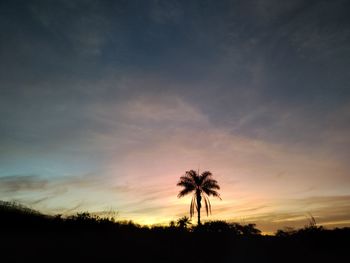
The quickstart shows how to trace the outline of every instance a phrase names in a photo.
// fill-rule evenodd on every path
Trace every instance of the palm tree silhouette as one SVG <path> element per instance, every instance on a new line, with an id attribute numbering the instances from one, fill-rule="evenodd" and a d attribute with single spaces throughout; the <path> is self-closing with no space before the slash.
<path id="1" fill-rule="evenodd" d="M 193 170 L 189 170 L 191 171 L 186 171 L 185 175 L 180 177 L 180 181 L 177 184 L 177 186 L 182 186 L 183 188 L 178 195 L 178 199 L 190 193 L 194 192 L 191 202 L 190 207 L 190 217 L 194 216 L 194 208 L 196 208 L 198 217 L 198 225 L 201 225 L 200 218 L 201 200 L 204 199 L 205 206 L 207 217 L 209 212 L 211 215 L 211 205 L 209 200 L 209 196 L 217 197 L 221 199 L 219 194 L 216 190 L 221 189 L 216 180 L 212 179 L 212 173 L 208 171 L 205 171 L 201 174 L 200 174 Z"/>
<path id="2" fill-rule="evenodd" d="M 188 228 L 188 225 L 191 225 L 190 218 L 186 217 L 188 216 L 184 216 L 180 218 L 177 221 L 177 225 L 180 229 L 184 230 Z"/>

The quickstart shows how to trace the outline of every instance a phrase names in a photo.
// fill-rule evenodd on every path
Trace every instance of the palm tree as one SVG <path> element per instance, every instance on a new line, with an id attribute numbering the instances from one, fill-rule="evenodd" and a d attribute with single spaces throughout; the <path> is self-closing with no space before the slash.
<path id="1" fill-rule="evenodd" d="M 180 218 L 177 221 L 177 225 L 180 229 L 185 230 L 188 228 L 188 225 L 191 225 L 190 218 L 186 217 L 188 216 L 184 216 Z"/>
<path id="2" fill-rule="evenodd" d="M 221 189 L 216 180 L 212 179 L 212 173 L 208 171 L 204 171 L 204 172 L 200 174 L 193 170 L 189 170 L 191 171 L 186 171 L 185 175 L 180 177 L 180 181 L 177 184 L 177 186 L 182 186 L 183 188 L 178 195 L 178 199 L 190 193 L 194 192 L 191 202 L 190 207 L 190 217 L 194 216 L 194 208 L 196 208 L 198 217 L 198 225 L 200 225 L 200 215 L 201 203 L 202 197 L 204 200 L 207 217 L 209 212 L 211 215 L 211 205 L 209 200 L 209 196 L 217 197 L 221 199 L 219 194 L 216 190 Z"/>

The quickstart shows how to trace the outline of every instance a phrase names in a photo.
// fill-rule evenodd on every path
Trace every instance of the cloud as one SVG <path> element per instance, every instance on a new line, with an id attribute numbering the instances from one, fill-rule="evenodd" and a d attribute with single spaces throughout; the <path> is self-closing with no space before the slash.
<path id="1" fill-rule="evenodd" d="M 347 195 L 349 187 L 349 128 L 348 55 L 349 23 L 345 1 L 319 2 L 318 1 L 247 1 L 168 2 L 158 1 L 133 3 L 129 2 L 63 1 L 49 4 L 31 0 L 20 9 L 13 3 L 2 3 L 3 10 L 8 10 L 0 18 L 0 28 L 6 38 L 0 45 L 1 92 L 0 105 L 0 164 L 2 177 L 0 187 L 3 198 L 15 198 L 31 202 L 46 211 L 66 211 L 62 204 L 67 203 L 74 208 L 101 211 L 100 207 L 112 205 L 142 220 L 151 217 L 155 220 L 186 214 L 188 209 L 187 199 L 177 200 L 176 180 L 184 171 L 195 168 L 212 170 L 222 186 L 223 202 L 214 205 L 219 215 L 232 216 L 236 211 L 239 216 L 270 213 L 277 205 L 268 201 L 296 197 L 305 198 L 315 195 Z M 298 210 L 306 204 L 297 200 L 280 220 L 300 216 Z M 151 208 L 157 209 L 157 214 L 152 214 Z M 312 200 L 317 203 L 328 201 Z"/>
<path id="2" fill-rule="evenodd" d="M 0 191 L 7 193 L 10 193 L 24 191 L 41 191 L 46 190 L 48 184 L 48 180 L 44 179 L 37 175 L 10 175 L 8 176 L 4 176 L 0 177 Z"/>
<path id="3" fill-rule="evenodd" d="M 37 199 L 32 201 L 28 200 L 24 200 L 21 202 L 29 203 L 31 205 L 37 205 L 50 199 L 51 198 L 53 197 L 51 196 L 45 196 L 45 197 Z"/>
<path id="4" fill-rule="evenodd" d="M 152 2 L 151 0 L 150 16 L 151 18 L 154 22 L 162 24 L 167 23 L 180 23 L 184 18 L 184 8 L 181 3 L 181 1 L 177 1 L 167 2 L 157 0 L 153 0 Z"/>
<path id="5" fill-rule="evenodd" d="M 277 0 L 257 0 L 251 5 L 253 10 L 257 17 L 263 22 L 275 22 L 283 18 L 283 16 L 290 16 L 291 14 L 295 15 L 296 11 L 300 11 L 310 5 L 301 0 L 291 1 L 285 1 L 282 3 Z"/>
<path id="6" fill-rule="evenodd" d="M 72 48 L 76 54 L 89 55 L 101 55 L 102 49 L 108 37 L 108 33 L 111 29 L 111 25 L 106 17 L 107 13 L 104 6 L 92 1 L 87 4 L 85 1 L 79 1 L 72 4 L 65 1 L 58 1 L 54 8 L 53 7 L 42 2 L 29 4 L 29 8 L 32 13 L 32 17 L 57 39 L 64 41 Z"/>
<path id="7" fill-rule="evenodd" d="M 122 115 L 129 121 L 137 123 L 143 122 L 158 123 L 162 123 L 166 122 L 170 124 L 173 123 L 177 125 L 195 123 L 201 122 L 205 121 L 205 117 L 195 109 L 176 96 L 161 96 L 159 97 L 142 97 L 139 99 L 131 100 L 126 103 L 125 107 L 122 107 Z"/>
<path id="8" fill-rule="evenodd" d="M 303 227 L 308 224 L 311 215 L 315 217 L 317 224 L 331 227 L 341 226 L 345 224 L 349 226 L 350 222 L 349 204 L 350 196 L 344 195 L 346 196 L 316 196 L 292 200 L 280 200 L 280 205 L 273 205 L 273 211 L 266 212 L 262 211 L 243 217 L 246 221 L 258 223 L 256 224 L 265 231 L 269 232 L 289 226 L 297 228 Z"/>
<path id="9" fill-rule="evenodd" d="M 347 50 L 346 45 L 350 36 L 350 32 L 346 25 L 347 24 L 338 24 L 338 19 L 344 15 L 341 9 L 344 5 L 344 1 L 335 1 L 330 4 L 326 5 L 320 2 L 312 4 L 310 8 L 304 10 L 304 12 L 300 12 L 293 22 L 295 29 L 290 37 L 295 47 L 296 45 L 301 56 L 308 56 L 307 52 L 314 57 L 311 58 L 317 60 L 336 55 L 339 52 L 343 52 Z"/>

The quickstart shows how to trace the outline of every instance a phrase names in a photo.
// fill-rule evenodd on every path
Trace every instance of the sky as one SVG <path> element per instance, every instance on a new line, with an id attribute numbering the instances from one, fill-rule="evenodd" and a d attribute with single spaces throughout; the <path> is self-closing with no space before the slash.
<path id="1" fill-rule="evenodd" d="M 211 198 L 212 215 L 202 220 L 225 220 L 243 223 L 256 223 L 258 228 L 266 232 L 272 232 L 287 226 L 303 228 L 311 214 L 318 223 L 328 228 L 350 226 L 350 16 L 350 2 L 346 0 L 324 0 L 174 1 L 74 1 L 68 0 L 46 1 L 14 1 L 0 1 L 0 200 L 19 202 L 45 213 L 67 215 L 85 211 L 100 215 L 113 214 L 120 220 L 129 219 L 141 224 L 164 224 L 189 214 L 190 196 L 178 199 L 177 181 L 187 170 L 211 171 L 221 187 L 221 200 Z"/>

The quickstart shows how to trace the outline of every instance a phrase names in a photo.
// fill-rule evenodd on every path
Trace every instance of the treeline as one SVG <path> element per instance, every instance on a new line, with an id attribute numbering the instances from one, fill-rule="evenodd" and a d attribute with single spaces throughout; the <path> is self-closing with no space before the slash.
<path id="1" fill-rule="evenodd" d="M 26 228 L 37 230 L 51 228 L 59 228 L 90 229 L 101 230 L 105 229 L 110 230 L 124 230 L 145 232 L 150 231 L 158 232 L 162 231 L 167 232 L 175 232 L 173 231 L 186 232 L 229 233 L 238 236 L 247 235 L 260 235 L 261 231 L 257 229 L 255 224 L 242 225 L 238 223 L 231 223 L 219 220 L 206 222 L 200 226 L 193 226 L 191 223 L 189 218 L 185 216 L 176 221 L 172 221 L 167 225 L 144 226 L 137 224 L 132 221 L 118 221 L 113 217 L 103 217 L 85 212 L 78 213 L 70 216 L 64 217 L 61 215 L 49 216 L 14 202 L 8 202 L 0 201 L 0 227 L 4 230 L 22 230 Z"/>
<path id="2" fill-rule="evenodd" d="M 85 212 L 66 217 L 60 215 L 49 216 L 15 203 L 0 202 L 0 262 L 58 262 L 67 261 L 86 262 L 260 262 L 348 262 L 348 244 L 350 244 L 350 228 L 328 230 L 318 225 L 312 217 L 307 225 L 300 229 L 289 228 L 278 230 L 274 236 L 264 236 L 254 223 L 245 225 L 223 221 L 213 221 L 205 222 L 200 226 L 192 225 L 188 217 L 183 217 L 164 226 L 142 226 L 130 221 L 118 221 L 111 217 L 102 217 Z"/>
<path id="3" fill-rule="evenodd" d="M 248 224 L 244 225 L 237 223 L 228 222 L 223 220 L 208 221 L 199 226 L 193 225 L 188 217 L 184 216 L 176 221 L 172 221 L 167 225 L 143 226 L 131 221 L 117 221 L 113 216 L 100 216 L 92 214 L 88 212 L 81 212 L 70 216 L 64 217 L 60 214 L 53 216 L 43 214 L 36 210 L 27 207 L 15 202 L 10 202 L 0 201 L 0 227 L 4 229 L 13 229 L 14 227 L 18 229 L 28 228 L 63 227 L 102 229 L 119 229 L 123 228 L 135 231 L 170 231 L 193 232 L 222 233 L 229 233 L 238 236 L 256 236 L 261 235 L 261 231 L 257 228 L 255 224 Z M 300 229 L 296 229 L 288 227 L 276 231 L 275 236 L 280 237 L 295 236 L 321 232 L 325 232 L 330 231 L 321 226 L 318 226 L 314 217 L 310 216 L 309 223 Z M 337 229 L 335 231 L 341 230 L 345 232 L 350 231 L 350 228 Z"/>

